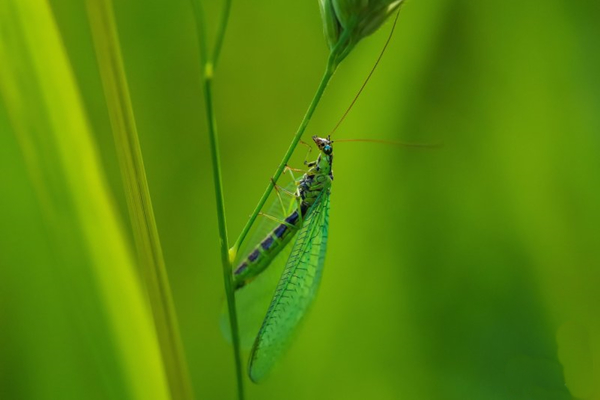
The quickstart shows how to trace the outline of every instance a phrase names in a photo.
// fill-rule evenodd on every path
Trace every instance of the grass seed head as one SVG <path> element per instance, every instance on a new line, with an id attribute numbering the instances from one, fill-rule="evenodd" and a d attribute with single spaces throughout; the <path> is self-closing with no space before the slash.
<path id="1" fill-rule="evenodd" d="M 319 0 L 325 35 L 330 49 L 332 52 L 335 48 L 339 55 L 338 62 L 344 58 L 360 40 L 376 31 L 385 21 L 388 17 L 398 10 L 404 0 Z M 338 43 L 343 38 L 346 43 Z"/>
<path id="2" fill-rule="evenodd" d="M 339 21 L 336 16 L 334 8 L 331 0 L 319 0 L 320 9 L 323 23 L 324 33 L 328 43 L 330 49 L 333 49 L 339 40 L 340 34 L 342 28 Z"/>

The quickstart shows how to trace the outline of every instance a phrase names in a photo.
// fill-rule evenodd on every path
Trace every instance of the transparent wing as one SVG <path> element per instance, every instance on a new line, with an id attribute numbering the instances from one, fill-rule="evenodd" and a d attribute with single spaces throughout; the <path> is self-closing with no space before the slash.
<path id="1" fill-rule="evenodd" d="M 289 256 L 292 246 L 288 245 L 277 255 L 266 270 L 258 276 L 249 284 L 239 289 L 235 293 L 240 340 L 242 349 L 249 350 L 252 346 L 258 333 L 269 306 L 279 279 L 283 272 L 285 266 L 285 262 Z M 222 331 L 227 340 L 231 342 L 231 335 L 226 302 L 224 300 L 220 321 Z"/>
<path id="2" fill-rule="evenodd" d="M 235 269 L 239 263 L 245 259 L 255 247 L 259 243 L 280 223 L 273 219 L 259 216 L 249 236 L 245 240 L 238 252 L 233 267 Z M 265 212 L 265 213 L 279 220 L 284 220 L 296 207 L 297 201 L 289 195 L 285 193 L 281 194 L 284 210 L 277 195 L 274 191 Z M 283 188 L 285 191 L 295 193 L 297 188 L 296 183 L 293 181 Z"/>
<path id="3" fill-rule="evenodd" d="M 281 275 L 292 246 L 288 245 L 274 258 L 268 268 L 259 275 L 250 283 L 235 292 L 240 339 L 242 348 L 246 350 L 250 349 L 256 337 L 268 308 L 279 278 Z M 249 238 L 243 244 L 238 254 L 234 268 L 247 257 L 257 244 L 261 242 L 279 223 L 269 218 L 261 217 Z M 276 194 L 267 209 L 266 213 L 282 221 L 295 207 L 297 203 L 295 199 L 287 195 L 282 194 L 285 209 L 285 213 Z M 231 334 L 226 301 L 223 301 L 219 322 L 223 335 L 231 343 Z M 295 182 L 291 182 L 285 189 L 291 192 L 296 190 Z"/>
<path id="4" fill-rule="evenodd" d="M 264 378 L 289 345 L 295 331 L 316 295 L 322 272 L 327 243 L 329 211 L 329 191 L 324 191 L 307 214 L 305 222 L 299 232 L 276 289 L 264 320 L 253 346 L 249 363 L 249 375 L 254 382 L 258 382 Z"/>

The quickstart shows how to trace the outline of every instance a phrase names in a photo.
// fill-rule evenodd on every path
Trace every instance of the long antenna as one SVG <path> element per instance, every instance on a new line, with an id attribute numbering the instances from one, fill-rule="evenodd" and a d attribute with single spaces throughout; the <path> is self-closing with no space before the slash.
<path id="1" fill-rule="evenodd" d="M 390 145 L 394 145 L 403 147 L 422 148 L 429 149 L 438 148 L 442 147 L 442 143 L 415 143 L 395 141 L 391 140 L 375 139 L 336 139 L 334 143 L 353 142 L 366 142 L 386 144 Z"/>
<path id="2" fill-rule="evenodd" d="M 330 134 L 333 134 L 338 128 L 344 120 L 356 102 L 358 98 L 366 86 L 374 72 L 391 40 L 394 31 L 399 17 L 400 10 L 398 10 L 395 18 L 389 35 L 379 56 L 369 74 L 363 83 L 361 87 L 351 103 L 341 118 L 333 129 Z"/>

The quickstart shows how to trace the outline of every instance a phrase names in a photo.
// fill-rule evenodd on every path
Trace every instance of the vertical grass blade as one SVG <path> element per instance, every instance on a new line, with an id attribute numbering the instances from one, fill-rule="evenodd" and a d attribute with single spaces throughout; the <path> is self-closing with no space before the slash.
<path id="1" fill-rule="evenodd" d="M 143 294 L 134 270 L 134 264 L 109 192 L 70 65 L 49 6 L 45 0 L 7 0 L 0 3 L 0 92 L 12 124 L 22 146 L 33 183 L 38 193 L 49 231 L 55 240 L 66 248 L 82 243 L 79 258 L 85 261 L 76 267 L 91 269 L 110 332 L 127 394 L 122 393 L 120 398 L 149 399 L 168 399 L 169 396 L 156 336 Z M 65 242 L 63 235 L 77 232 L 79 241 L 75 243 Z M 68 222 L 66 226 L 53 223 L 58 220 Z M 64 288 L 77 292 L 77 288 Z"/>
<path id="2" fill-rule="evenodd" d="M 122 59 L 117 30 L 111 0 L 87 0 L 91 29 L 115 140 L 122 175 L 125 185 L 128 206 L 140 265 L 146 284 L 167 377 L 172 397 L 176 399 L 188 400 L 193 398 L 192 390 L 182 344 L 174 305 L 153 210 L 137 129 Z"/>
<path id="3" fill-rule="evenodd" d="M 236 305 L 233 285 L 232 262 L 235 256 L 230 254 L 227 230 L 219 149 L 216 116 L 213 103 L 212 86 L 215 64 L 219 56 L 227 25 L 231 4 L 231 0 L 226 0 L 225 6 L 214 51 L 213 58 L 209 58 L 206 23 L 200 0 L 192 0 L 198 40 L 202 73 L 203 92 L 205 100 L 205 108 L 208 126 L 208 131 L 213 169 L 213 176 L 220 241 L 220 249 L 223 275 L 233 347 L 236 372 L 237 392 L 238 400 L 243 400 L 245 395 L 240 341 Z"/>

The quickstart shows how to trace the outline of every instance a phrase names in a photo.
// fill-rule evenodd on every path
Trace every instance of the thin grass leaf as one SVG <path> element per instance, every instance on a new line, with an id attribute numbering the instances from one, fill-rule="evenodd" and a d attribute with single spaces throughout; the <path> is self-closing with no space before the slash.
<path id="1" fill-rule="evenodd" d="M 172 396 L 177 399 L 192 399 L 193 395 L 182 344 L 175 310 L 154 214 L 134 115 L 122 59 L 111 0 L 90 0 L 87 2 L 92 34 L 96 48 L 96 52 L 114 135 L 121 172 L 125 185 L 128 206 L 140 265 L 145 281 L 151 305 L 166 372 Z"/>
<path id="2" fill-rule="evenodd" d="M 67 250 L 79 245 L 78 256 L 84 261 L 77 267 L 90 269 L 104 309 L 104 315 L 112 333 L 112 339 L 128 396 L 137 399 L 168 399 L 169 397 L 156 336 L 140 285 L 135 274 L 133 261 L 107 186 L 76 84 L 60 37 L 48 3 L 42 0 L 9 0 L 0 3 L 0 91 L 12 124 L 20 142 L 45 216 L 48 229 L 54 240 Z M 73 243 L 64 240 L 77 232 L 77 241 Z M 65 220 L 68 225 L 56 224 Z M 78 290 L 70 287 L 64 290 Z"/>

